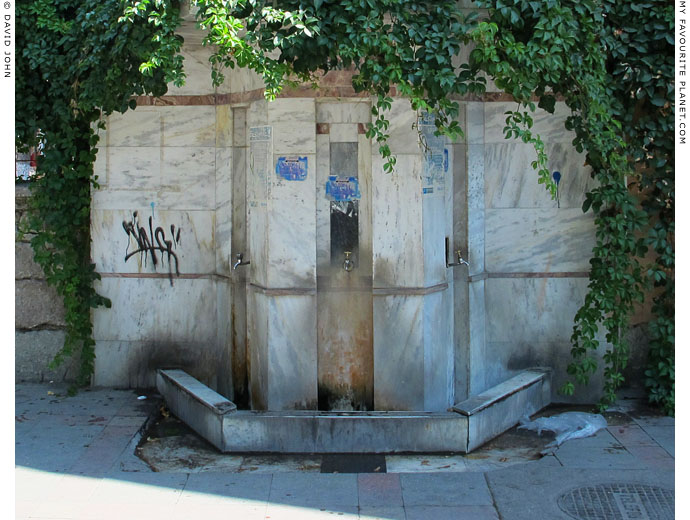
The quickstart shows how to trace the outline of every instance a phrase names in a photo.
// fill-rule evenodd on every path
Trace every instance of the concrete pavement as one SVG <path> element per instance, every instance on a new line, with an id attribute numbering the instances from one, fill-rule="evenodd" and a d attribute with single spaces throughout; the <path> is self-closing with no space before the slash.
<path id="1" fill-rule="evenodd" d="M 308 456 L 309 464 L 282 465 L 269 459 L 236 456 L 237 462 L 201 468 L 190 460 L 187 470 L 155 472 L 134 454 L 144 425 L 161 404 L 154 395 L 140 401 L 135 391 L 89 390 L 70 398 L 63 387 L 55 385 L 18 384 L 15 390 L 15 431 L 16 519 L 162 519 L 215 518 L 271 520 L 323 518 L 409 520 L 478 519 L 525 520 L 544 519 L 673 518 L 675 421 L 639 407 L 623 407 L 609 419 L 609 427 L 590 438 L 568 441 L 553 454 L 537 460 L 501 466 L 502 457 L 463 457 L 442 465 L 444 455 L 427 456 L 423 465 L 413 456 L 386 457 L 388 473 L 321 473 L 319 456 Z"/>

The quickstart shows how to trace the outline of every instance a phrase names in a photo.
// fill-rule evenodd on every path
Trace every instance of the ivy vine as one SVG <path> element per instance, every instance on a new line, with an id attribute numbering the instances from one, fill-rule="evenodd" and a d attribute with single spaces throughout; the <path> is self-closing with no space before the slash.
<path id="1" fill-rule="evenodd" d="M 458 8 L 456 0 L 424 1 L 373 0 L 196 0 L 198 25 L 206 32 L 204 43 L 212 47 L 213 82 L 220 85 L 228 68 L 246 67 L 263 76 L 268 100 L 277 97 L 284 87 L 308 81 L 316 85 L 321 74 L 336 69 L 353 69 L 353 89 L 373 96 L 372 119 L 367 135 L 378 143 L 388 172 L 395 168 L 395 159 L 387 145 L 388 112 L 394 94 L 409 98 L 412 109 L 434 113 L 438 133 L 454 139 L 463 134 L 457 119 L 461 97 L 485 93 L 485 74 L 516 100 L 516 109 L 507 113 L 505 135 L 535 146 L 537 180 L 555 194 L 542 139 L 532 131 L 532 114 L 537 106 L 552 113 L 557 99 L 563 99 L 572 112 L 565 126 L 575 134 L 574 146 L 585 153 L 597 186 L 586 194 L 583 211 L 594 211 L 597 243 L 593 251 L 587 298 L 575 318 L 570 373 L 576 383 L 586 383 L 595 369 L 601 328 L 610 347 L 606 354 L 604 407 L 614 400 L 628 356 L 625 340 L 629 317 L 652 283 L 656 284 L 648 385 L 651 399 L 673 413 L 673 249 L 674 174 L 672 133 L 673 9 L 666 2 L 637 0 L 623 4 L 610 0 L 474 0 L 481 12 Z M 165 94 L 167 82 L 183 82 L 180 40 L 174 33 L 179 23 L 178 6 L 169 0 L 34 0 L 18 7 L 18 92 L 17 117 L 18 143 L 29 146 L 42 138 L 45 147 L 33 188 L 35 217 L 31 222 L 37 259 L 65 300 L 68 311 L 68 340 L 58 358 L 80 350 L 82 359 L 81 382 L 86 382 L 94 367 L 89 308 L 109 303 L 92 290 L 97 276 L 89 259 L 90 239 L 88 235 L 90 188 L 98 186 L 93 171 L 97 140 L 94 127 L 104 115 L 133 108 L 132 96 Z M 462 48 L 474 46 L 468 61 L 461 60 Z M 575 384 L 569 381 L 562 390 L 572 394 Z M 645 256 L 650 245 L 655 255 L 651 261 Z"/>

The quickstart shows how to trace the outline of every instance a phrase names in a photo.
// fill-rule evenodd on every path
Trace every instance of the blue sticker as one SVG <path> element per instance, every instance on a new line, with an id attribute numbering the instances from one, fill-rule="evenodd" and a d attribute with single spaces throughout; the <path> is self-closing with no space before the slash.
<path id="1" fill-rule="evenodd" d="M 306 179 L 308 168 L 308 157 L 279 157 L 276 166 L 276 174 L 287 180 L 294 181 L 301 181 Z"/>
<path id="2" fill-rule="evenodd" d="M 423 194 L 427 194 L 435 192 L 433 187 L 424 187 L 423 190 Z"/>
<path id="3" fill-rule="evenodd" d="M 555 181 L 558 185 L 561 179 L 561 173 L 558 171 L 554 171 L 553 174 L 553 178 Z"/>
<path id="4" fill-rule="evenodd" d="M 444 173 L 447 173 L 449 169 L 449 153 L 447 148 L 444 148 L 444 154 L 443 165 Z"/>
<path id="5" fill-rule="evenodd" d="M 359 190 L 358 179 L 354 177 L 348 177 L 347 179 L 330 176 L 326 184 L 326 195 L 330 200 L 339 201 L 348 201 L 360 199 L 361 195 Z"/>

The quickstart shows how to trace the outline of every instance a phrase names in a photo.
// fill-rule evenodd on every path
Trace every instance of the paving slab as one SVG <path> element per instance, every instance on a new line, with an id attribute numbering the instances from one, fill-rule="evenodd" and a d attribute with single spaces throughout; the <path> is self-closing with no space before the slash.
<path id="1" fill-rule="evenodd" d="M 353 474 L 290 473 L 273 474 L 271 490 L 268 500 L 270 504 L 281 504 L 297 506 L 305 506 L 315 508 L 323 508 L 339 506 L 358 506 L 357 475 Z"/>
<path id="2" fill-rule="evenodd" d="M 484 475 L 480 473 L 437 473 L 433 474 L 401 474 L 400 478 L 403 495 L 403 501 L 406 509 L 410 506 L 473 506 L 492 505 L 492 499 Z"/>
<path id="3" fill-rule="evenodd" d="M 359 505 L 369 507 L 403 507 L 402 491 L 399 474 L 360 474 L 357 479 L 359 500 Z"/>
<path id="4" fill-rule="evenodd" d="M 360 505 L 359 510 L 359 518 L 363 520 L 406 520 L 406 514 L 403 506 L 364 506 Z"/>
<path id="5" fill-rule="evenodd" d="M 538 517 L 553 520 L 572 520 L 573 517 L 568 515 L 559 508 L 557 501 L 560 496 L 576 488 L 600 483 L 623 482 L 631 482 L 657 486 L 671 490 L 675 489 L 673 476 L 667 473 L 641 470 L 618 469 L 614 470 L 546 467 L 534 464 L 526 464 L 488 473 L 487 478 L 501 520 L 533 520 Z"/>
<path id="6" fill-rule="evenodd" d="M 265 502 L 269 499 L 272 481 L 272 475 L 267 475 L 208 473 L 190 474 L 179 501 L 181 505 L 208 503 L 219 498 L 230 499 L 222 501 L 226 503 L 236 503 L 253 504 Z"/>
<path id="7" fill-rule="evenodd" d="M 474 520 L 500 520 L 497 513 L 493 506 L 410 506 L 406 508 L 406 520 L 436 520 L 451 519 Z"/>
<path id="8" fill-rule="evenodd" d="M 646 425 L 642 427 L 646 433 L 659 445 L 667 451 L 671 456 L 675 456 L 675 427 L 667 425 Z"/>

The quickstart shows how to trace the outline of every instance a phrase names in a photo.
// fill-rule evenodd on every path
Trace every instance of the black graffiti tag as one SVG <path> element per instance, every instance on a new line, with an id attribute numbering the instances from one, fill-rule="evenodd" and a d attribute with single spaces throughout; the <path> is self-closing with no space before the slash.
<path id="1" fill-rule="evenodd" d="M 170 230 L 172 240 L 167 240 L 163 228 L 159 227 L 153 228 L 153 216 L 149 217 L 148 221 L 149 227 L 148 234 L 146 229 L 139 225 L 138 216 L 138 212 L 134 210 L 132 221 L 122 221 L 123 227 L 128 237 L 128 241 L 125 258 L 125 262 L 133 256 L 138 254 L 143 256 L 145 265 L 150 255 L 155 270 L 159 260 L 158 253 L 161 255 L 161 260 L 167 256 L 169 271 L 169 275 L 171 286 L 173 283 L 173 259 L 175 266 L 175 274 L 179 277 L 179 260 L 172 248 L 180 244 L 180 239 L 181 229 L 171 225 Z M 129 250 L 132 237 L 136 243 L 137 249 L 131 252 Z"/>

